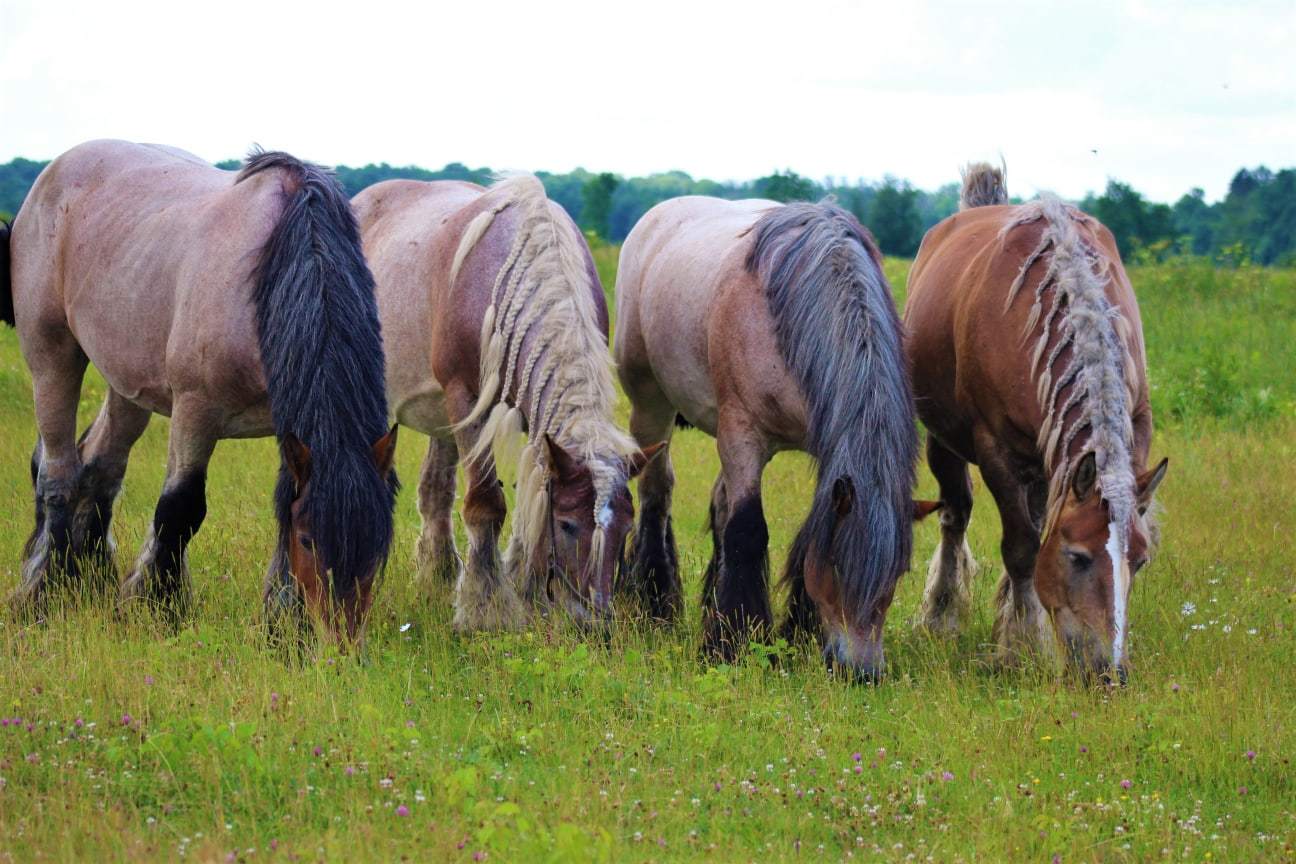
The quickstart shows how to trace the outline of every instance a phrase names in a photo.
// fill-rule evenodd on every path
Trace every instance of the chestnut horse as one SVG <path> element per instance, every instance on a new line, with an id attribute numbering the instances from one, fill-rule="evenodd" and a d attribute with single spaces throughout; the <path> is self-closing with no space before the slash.
<path id="1" fill-rule="evenodd" d="M 521 174 L 486 188 L 464 182 L 387 181 L 366 189 L 354 198 L 366 253 L 376 276 L 387 356 L 389 399 L 397 421 L 431 436 L 419 484 L 419 507 L 423 523 L 418 549 L 423 580 L 455 579 L 455 626 L 467 630 L 515 627 L 523 622 L 530 609 L 554 601 L 582 623 L 605 618 L 612 612 L 612 580 L 634 513 L 627 484 L 658 448 L 640 451 L 612 420 L 615 392 L 608 356 L 606 300 L 587 245 L 563 209 L 548 200 L 538 178 Z M 503 563 L 496 547 L 505 517 L 505 498 L 495 471 L 493 450 L 524 431 L 529 441 L 518 456 L 517 511 Z M 470 544 L 467 569 L 460 566 L 450 520 L 457 464 L 463 458 L 468 486 L 462 509 Z"/>
<path id="2" fill-rule="evenodd" d="M 276 622 L 284 611 L 303 624 L 302 603 L 344 643 L 360 638 L 377 571 L 385 560 L 392 536 L 394 431 L 387 431 L 381 341 L 373 287 L 345 195 L 330 174 L 284 153 L 255 153 L 237 174 L 217 169 L 178 149 L 116 141 L 94 141 L 65 152 L 42 171 L 11 228 L 11 264 L 0 276 L 12 301 L 21 347 L 33 378 L 38 441 L 31 463 L 37 516 L 12 607 L 41 614 L 54 581 L 78 584 L 93 570 L 112 572 L 111 519 L 130 451 L 155 413 L 171 417 L 166 479 L 144 547 L 120 590 L 121 601 L 142 597 L 178 615 L 190 604 L 186 548 L 206 516 L 206 470 L 218 439 L 277 436 L 283 454 L 274 501 L 280 536 L 267 582 L 265 606 Z M 78 397 L 87 363 L 93 363 L 109 386 L 99 415 L 78 441 L 75 428 Z"/>
<path id="3" fill-rule="evenodd" d="M 973 502 L 968 463 L 976 464 L 999 507 L 1003 526 L 1002 553 L 1006 571 L 999 587 L 995 639 L 1001 659 L 1009 661 L 1028 648 L 1051 653 L 1057 639 L 1076 670 L 1124 681 L 1128 638 L 1128 603 L 1132 578 L 1148 558 L 1154 529 L 1148 512 L 1168 462 L 1146 471 L 1152 428 L 1139 309 L 1111 233 L 1096 220 L 1048 194 L 1021 206 L 1008 206 L 1001 172 L 981 163 L 965 171 L 961 211 L 928 231 L 910 273 L 905 318 L 918 414 L 928 429 L 927 458 L 944 500 L 941 541 L 932 561 L 919 620 L 934 631 L 956 631 L 966 614 L 974 563 L 964 537 Z"/>
<path id="4" fill-rule="evenodd" d="M 874 240 L 852 215 L 829 203 L 780 205 L 771 201 L 682 197 L 659 204 L 641 219 L 623 245 L 617 284 L 618 318 L 614 350 L 620 377 L 632 404 L 631 433 L 641 442 L 668 439 L 678 418 L 716 437 L 722 467 L 712 495 L 713 554 L 703 591 L 705 643 L 709 651 L 730 659 L 751 634 L 766 635 L 772 619 L 767 590 L 767 530 L 761 503 L 762 469 L 778 450 L 805 450 L 819 463 L 811 510 L 794 543 L 784 577 L 791 594 L 785 632 L 818 631 L 827 662 L 869 679 L 883 670 L 882 628 L 897 580 L 910 563 L 917 434 L 899 321 Z M 680 586 L 670 510 L 673 473 L 669 457 L 651 463 L 640 480 L 641 515 L 629 572 L 629 589 L 639 593 L 658 617 L 672 617 L 680 607 Z"/>

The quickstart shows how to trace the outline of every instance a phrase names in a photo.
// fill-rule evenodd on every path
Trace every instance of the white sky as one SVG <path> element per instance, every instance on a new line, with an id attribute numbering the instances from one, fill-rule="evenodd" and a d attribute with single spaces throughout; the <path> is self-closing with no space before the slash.
<path id="1" fill-rule="evenodd" d="M 748 179 L 786 167 L 808 176 L 877 179 L 890 173 L 930 189 L 956 178 L 958 165 L 971 158 L 1007 158 L 1011 191 L 1024 195 L 1045 187 L 1075 198 L 1116 176 L 1155 199 L 1171 201 L 1195 185 L 1217 199 L 1239 166 L 1296 166 L 1296 0 L 1225 2 L 1118 0 L 939 3 L 790 0 L 775 3 L 656 0 L 583 2 L 281 2 L 233 0 L 201 5 L 180 0 L 0 0 L 0 158 L 49 158 L 90 137 L 117 137 L 174 144 L 212 160 L 241 156 L 253 141 L 325 163 L 390 162 L 436 168 L 451 160 L 491 168 L 565 171 L 577 166 L 632 175 L 675 169 L 714 179 Z"/>

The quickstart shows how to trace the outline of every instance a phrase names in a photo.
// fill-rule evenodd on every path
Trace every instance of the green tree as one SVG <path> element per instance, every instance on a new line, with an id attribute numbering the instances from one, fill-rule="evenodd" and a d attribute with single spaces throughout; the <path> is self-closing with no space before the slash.
<path id="1" fill-rule="evenodd" d="M 776 171 L 754 182 L 755 196 L 781 202 L 816 200 L 822 195 L 814 182 L 789 170 L 785 172 Z"/>
<path id="2" fill-rule="evenodd" d="M 917 204 L 917 192 L 905 181 L 900 181 L 888 176 L 873 196 L 867 223 L 884 253 L 889 255 L 910 256 L 916 252 L 922 237 L 923 227 Z"/>
<path id="3" fill-rule="evenodd" d="M 582 205 L 580 219 L 581 226 L 586 230 L 594 231 L 597 235 L 605 239 L 610 237 L 610 218 L 612 210 L 613 196 L 620 182 L 616 176 L 610 173 L 604 172 L 594 176 L 587 180 L 582 189 Z"/>

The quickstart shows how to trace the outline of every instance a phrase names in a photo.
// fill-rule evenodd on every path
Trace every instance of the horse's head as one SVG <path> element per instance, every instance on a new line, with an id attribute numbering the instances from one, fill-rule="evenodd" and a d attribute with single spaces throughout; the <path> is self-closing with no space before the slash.
<path id="1" fill-rule="evenodd" d="M 599 492 L 606 479 L 596 477 L 596 468 L 572 455 L 549 436 L 545 436 L 550 476 L 548 491 L 549 518 L 546 528 L 552 552 L 549 588 L 553 597 L 565 607 L 574 620 L 585 624 L 611 616 L 613 581 L 626 537 L 633 525 L 634 510 L 628 484 L 664 446 L 664 441 L 635 453 L 610 472 L 618 475 L 610 492 Z"/>
<path id="2" fill-rule="evenodd" d="M 837 667 L 865 682 L 873 682 L 880 678 L 885 667 L 882 637 L 883 627 L 900 573 L 896 572 L 867 594 L 862 609 L 849 607 L 843 587 L 843 569 L 847 560 L 859 558 L 859 550 L 844 548 L 851 533 L 843 529 L 847 521 L 858 508 L 855 486 L 849 476 L 842 475 L 833 482 L 830 509 L 819 528 L 808 535 L 810 546 L 804 550 L 804 581 L 807 592 L 817 607 L 822 628 L 823 654 L 830 667 Z M 939 502 L 913 501 L 912 520 L 919 521 L 941 506 Z M 823 549 L 831 550 L 825 556 Z"/>
<path id="3" fill-rule="evenodd" d="M 1168 459 L 1135 479 L 1135 505 L 1125 521 L 1113 516 L 1113 506 L 1103 495 L 1094 452 L 1081 457 L 1070 479 L 1058 517 L 1038 552 L 1034 577 L 1036 591 L 1044 608 L 1049 612 L 1057 636 L 1072 667 L 1086 675 L 1095 675 L 1110 683 L 1124 682 L 1128 620 L 1126 611 L 1133 578 L 1150 556 L 1148 512 L 1155 490 L 1165 475 Z"/>
<path id="4" fill-rule="evenodd" d="M 288 565 L 309 614 L 324 625 L 341 647 L 360 642 L 373 597 L 373 587 L 390 541 L 390 500 L 397 431 L 395 427 L 372 444 L 363 473 L 345 501 L 323 502 L 322 486 L 338 486 L 320 475 L 310 448 L 291 433 L 281 441 L 282 458 L 293 486 L 283 541 Z M 378 495 L 364 495 L 361 486 L 373 486 Z M 362 512 L 356 508 L 370 509 L 376 512 Z M 385 506 L 387 515 L 376 511 Z"/>

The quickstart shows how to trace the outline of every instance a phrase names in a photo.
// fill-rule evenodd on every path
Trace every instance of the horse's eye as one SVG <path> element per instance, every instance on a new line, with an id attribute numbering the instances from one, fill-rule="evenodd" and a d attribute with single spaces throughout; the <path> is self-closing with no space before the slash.
<path id="1" fill-rule="evenodd" d="M 579 532 L 579 526 L 574 522 L 566 520 L 560 520 L 559 524 L 562 531 L 570 537 L 576 537 Z"/>
<path id="2" fill-rule="evenodd" d="M 309 552 L 314 552 L 314 540 L 310 535 L 304 534 L 298 534 L 298 543 L 306 550 Z"/>
<path id="3" fill-rule="evenodd" d="M 1092 565 L 1093 560 L 1089 555 L 1076 551 L 1066 551 L 1065 554 L 1068 564 L 1075 570 L 1080 571 L 1086 570 Z"/>
<path id="4" fill-rule="evenodd" d="M 1146 565 L 1148 559 L 1144 557 L 1132 563 L 1131 568 L 1132 573 L 1136 573 Z"/>

